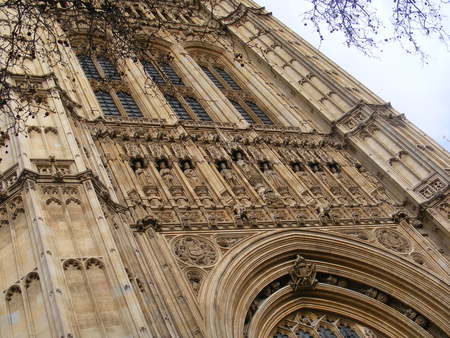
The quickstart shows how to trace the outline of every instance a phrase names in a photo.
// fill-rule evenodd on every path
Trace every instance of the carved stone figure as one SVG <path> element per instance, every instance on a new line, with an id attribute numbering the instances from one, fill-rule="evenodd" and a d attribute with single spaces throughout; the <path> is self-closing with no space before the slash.
<path id="1" fill-rule="evenodd" d="M 192 185 L 194 187 L 199 186 L 201 185 L 201 181 L 197 173 L 196 169 L 193 168 L 190 161 L 183 161 L 182 166 L 182 168 L 183 172 L 188 179 Z"/>
<path id="2" fill-rule="evenodd" d="M 314 288 L 318 282 L 316 278 L 316 266 L 312 263 L 307 262 L 302 256 L 298 254 L 296 258 L 295 262 L 289 273 L 290 279 L 289 285 L 292 287 L 294 291 L 299 291 L 306 288 Z"/>
<path id="3" fill-rule="evenodd" d="M 262 170 L 264 175 L 271 184 L 278 190 L 278 189 L 286 187 L 286 183 L 284 181 L 277 172 L 274 171 L 267 162 L 263 162 L 262 166 Z"/>
<path id="4" fill-rule="evenodd" d="M 169 187 L 172 186 L 180 186 L 180 183 L 177 177 L 172 173 L 172 169 L 170 168 L 166 159 L 160 159 L 162 160 L 158 161 L 158 166 L 160 174 L 163 179 Z"/>
<path id="5" fill-rule="evenodd" d="M 237 186 L 240 184 L 238 179 L 231 169 L 230 170 L 227 166 L 227 164 L 225 161 L 221 161 L 219 164 L 219 171 L 224 178 L 227 183 L 232 187 Z"/>
<path id="6" fill-rule="evenodd" d="M 200 266 L 209 266 L 213 264 L 217 261 L 218 255 L 216 248 L 208 241 L 200 237 L 194 236 L 183 236 L 175 239 L 173 243 L 173 250 L 178 259 L 184 263 L 189 265 Z"/>

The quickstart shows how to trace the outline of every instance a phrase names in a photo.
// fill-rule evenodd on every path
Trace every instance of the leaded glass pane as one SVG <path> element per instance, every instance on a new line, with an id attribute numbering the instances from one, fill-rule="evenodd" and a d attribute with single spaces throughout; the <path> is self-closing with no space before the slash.
<path id="1" fill-rule="evenodd" d="M 319 333 L 319 337 L 322 338 L 337 338 L 335 334 L 329 329 L 324 327 L 321 327 L 318 329 Z"/>
<path id="2" fill-rule="evenodd" d="M 277 333 L 277 334 L 272 337 L 275 338 L 288 338 L 288 336 L 284 334 L 280 333 Z"/>
<path id="3" fill-rule="evenodd" d="M 211 81 L 219 88 L 224 88 L 223 84 L 219 81 L 209 69 L 208 67 L 201 65 L 200 66 L 201 68 Z"/>
<path id="4" fill-rule="evenodd" d="M 172 66 L 167 63 L 163 62 L 160 62 L 160 66 L 164 73 L 171 82 L 176 85 L 183 85 L 183 83 L 181 79 L 172 67 Z"/>
<path id="5" fill-rule="evenodd" d="M 225 70 L 218 67 L 214 67 L 215 70 L 223 79 L 232 89 L 237 90 L 241 90 L 241 89 L 237 83 L 234 80 Z"/>
<path id="6" fill-rule="evenodd" d="M 241 115 L 244 119 L 245 120 L 250 124 L 254 124 L 255 123 L 253 119 L 250 116 L 238 102 L 231 100 L 230 101 L 235 108 Z"/>
<path id="7" fill-rule="evenodd" d="M 246 101 L 246 103 L 255 114 L 262 122 L 263 124 L 268 125 L 272 125 L 273 123 L 261 109 L 254 103 L 250 101 Z"/>
<path id="8" fill-rule="evenodd" d="M 107 79 L 114 80 L 119 80 L 121 79 L 115 67 L 111 62 L 111 61 L 106 58 L 102 56 L 97 58 L 97 60 L 101 67 Z"/>
<path id="9" fill-rule="evenodd" d="M 302 330 L 301 330 L 297 332 L 296 335 L 299 338 L 313 338 L 313 336 L 307 332 L 306 332 Z"/>
<path id="10" fill-rule="evenodd" d="M 341 334 L 344 338 L 359 338 L 358 334 L 351 328 L 348 326 L 347 326 L 344 325 L 339 327 L 339 330 Z"/>
<path id="11" fill-rule="evenodd" d="M 165 97 L 168 102 L 173 110 L 175 112 L 179 119 L 184 120 L 191 120 L 191 118 L 188 113 L 183 106 L 176 97 L 166 94 Z"/>
<path id="12" fill-rule="evenodd" d="M 192 97 L 186 96 L 184 98 L 189 105 L 189 106 L 192 110 L 197 116 L 201 121 L 212 121 L 208 114 L 196 99 Z"/>
<path id="13" fill-rule="evenodd" d="M 143 116 L 139 108 L 135 102 L 132 96 L 122 92 L 121 92 L 117 94 L 117 95 L 122 105 L 126 112 L 129 117 L 138 118 Z"/>
<path id="14" fill-rule="evenodd" d="M 154 83 L 159 84 L 163 84 L 166 82 L 165 81 L 154 65 L 151 63 L 146 61 L 142 61 L 143 66 L 146 72 L 150 77 L 153 81 Z"/>
<path id="15" fill-rule="evenodd" d="M 79 55 L 78 58 L 80 65 L 83 70 L 83 71 L 88 79 L 100 79 L 100 76 L 92 60 L 89 56 L 83 55 Z"/>
<path id="16" fill-rule="evenodd" d="M 120 113 L 110 94 L 102 91 L 98 91 L 94 93 L 96 97 L 105 116 L 120 116 Z"/>

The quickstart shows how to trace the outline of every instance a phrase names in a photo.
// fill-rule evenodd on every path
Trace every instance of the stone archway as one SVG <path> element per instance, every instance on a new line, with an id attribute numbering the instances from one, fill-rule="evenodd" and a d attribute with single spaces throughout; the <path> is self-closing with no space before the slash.
<path id="1" fill-rule="evenodd" d="M 388 335 L 401 336 L 427 336 L 427 332 L 413 320 L 420 314 L 424 316 L 430 324 L 428 328 L 442 332 L 450 332 L 450 325 L 446 318 L 449 308 L 449 285 L 427 271 L 416 266 L 394 254 L 336 234 L 318 233 L 306 230 L 282 230 L 258 235 L 240 243 L 230 251 L 214 269 L 200 291 L 200 301 L 205 317 L 206 337 L 243 337 L 244 325 L 249 308 L 253 301 L 264 288 L 275 280 L 287 275 L 296 254 L 300 252 L 303 256 L 316 265 L 318 273 L 336 276 L 348 280 L 393 297 L 395 306 L 383 303 L 364 294 L 357 294 L 352 290 L 336 285 L 320 282 L 315 290 L 301 296 L 315 306 L 311 307 L 338 313 L 344 303 L 348 311 L 341 314 L 366 324 Z M 275 308 L 259 309 L 249 325 L 249 337 L 266 337 L 276 323 L 284 318 L 275 312 L 290 304 L 291 311 L 302 308 L 301 297 L 296 296 L 286 287 L 284 291 L 284 298 L 270 298 L 271 302 L 264 302 L 265 307 L 273 303 Z M 384 330 L 378 323 L 389 323 L 389 330 Z M 283 315 L 288 315 L 289 311 L 284 310 Z M 409 313 L 415 314 L 409 317 Z"/>

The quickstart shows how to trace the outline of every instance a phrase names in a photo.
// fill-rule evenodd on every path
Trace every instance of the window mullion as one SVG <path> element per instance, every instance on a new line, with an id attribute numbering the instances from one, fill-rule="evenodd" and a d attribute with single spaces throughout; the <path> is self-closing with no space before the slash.
<path id="1" fill-rule="evenodd" d="M 212 73 L 217 80 L 221 83 L 222 83 L 223 88 L 218 88 L 222 90 L 226 89 L 234 91 L 229 85 L 222 77 L 214 68 L 212 65 L 208 65 L 208 68 Z"/>
<path id="2" fill-rule="evenodd" d="M 253 111 L 246 103 L 245 100 L 243 100 L 239 98 L 237 101 L 252 119 L 254 120 L 255 124 L 264 124 L 263 122 Z"/>
<path id="3" fill-rule="evenodd" d="M 106 79 L 106 75 L 103 70 L 101 66 L 98 62 L 97 58 L 94 54 L 92 57 L 92 60 L 96 68 L 98 73 L 99 73 L 100 77 L 102 80 Z"/>
<path id="4" fill-rule="evenodd" d="M 199 121 L 199 119 L 195 113 L 191 108 L 182 95 L 176 94 L 175 96 L 183 106 L 190 116 L 192 120 L 197 121 Z"/>
<path id="5" fill-rule="evenodd" d="M 127 113 L 120 100 L 117 95 L 116 91 L 114 90 L 110 90 L 109 93 L 111 96 L 119 111 L 122 117 L 127 117 Z"/>

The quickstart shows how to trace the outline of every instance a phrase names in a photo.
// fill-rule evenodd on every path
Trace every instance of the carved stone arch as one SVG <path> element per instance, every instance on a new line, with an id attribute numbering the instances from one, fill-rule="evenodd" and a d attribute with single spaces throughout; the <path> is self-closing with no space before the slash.
<path id="1" fill-rule="evenodd" d="M 7 302 L 10 301 L 15 294 L 22 294 L 22 290 L 19 284 L 14 284 L 7 290 L 5 294 L 5 298 Z"/>
<path id="2" fill-rule="evenodd" d="M 299 295 L 292 292 L 289 286 L 283 288 L 263 303 L 256 313 L 248 330 L 248 337 L 269 337 L 271 332 L 277 324 L 290 314 L 296 311 L 304 309 L 312 309 L 330 313 L 347 318 L 374 329 L 390 337 L 431 337 L 424 329 L 417 325 L 411 324 L 408 318 L 404 316 L 398 316 L 395 310 L 383 304 L 363 295 L 341 288 L 324 284 L 319 286 L 314 290 L 306 290 Z"/>
<path id="3" fill-rule="evenodd" d="M 100 260 L 96 258 L 90 258 L 85 261 L 85 266 L 86 270 L 88 270 L 95 267 L 96 268 L 100 269 L 104 269 L 104 263 Z"/>
<path id="4" fill-rule="evenodd" d="M 65 201 L 66 206 L 67 205 L 69 205 L 73 203 L 76 205 L 81 205 L 81 200 L 77 198 L 73 197 L 71 197 L 69 198 Z"/>
<path id="5" fill-rule="evenodd" d="M 187 41 L 182 44 L 185 50 L 193 54 L 210 54 L 215 57 L 220 57 L 227 54 L 229 52 L 226 50 L 216 45 L 210 44 L 208 42 L 204 41 L 197 40 L 193 40 L 191 41 Z"/>
<path id="6" fill-rule="evenodd" d="M 233 69 L 234 67 L 232 61 L 236 57 L 227 49 L 212 45 L 204 41 L 189 41 L 184 43 L 184 48 L 190 55 L 190 56 L 200 64 L 205 63 L 209 63 L 220 67 L 224 67 L 227 69 Z"/>
<path id="7" fill-rule="evenodd" d="M 52 197 L 46 200 L 46 205 L 49 205 L 53 203 L 60 205 L 62 205 L 62 204 L 61 200 L 58 199 L 54 197 Z"/>
<path id="8" fill-rule="evenodd" d="M 172 49 L 173 44 L 174 43 L 161 37 L 157 37 L 159 38 L 153 38 L 149 41 L 144 38 L 141 40 L 144 45 L 151 48 L 152 51 L 157 51 L 157 54 L 163 55 L 162 54 L 166 55 L 170 53 Z"/>
<path id="9" fill-rule="evenodd" d="M 80 260 L 76 259 L 66 259 L 68 260 L 64 260 L 62 265 L 64 270 L 74 269 L 78 270 L 82 270 L 83 265 L 82 264 Z"/>
<path id="10" fill-rule="evenodd" d="M 337 234 L 316 233 L 306 230 L 279 230 L 268 233 L 267 232 L 240 242 L 227 253 L 227 259 L 221 260 L 213 269 L 200 290 L 199 302 L 204 314 L 208 337 L 238 337 L 243 335 L 245 317 L 252 302 L 261 290 L 268 284 L 286 274 L 287 268 L 299 250 L 306 259 L 311 260 L 317 265 L 317 272 L 338 273 L 344 277 L 352 279 L 378 289 L 387 294 L 392 295 L 404 304 L 420 313 L 424 314 L 432 324 L 439 327 L 445 332 L 450 332 L 450 324 L 447 319 L 449 309 L 447 296 L 439 297 L 435 295 L 449 295 L 450 287 L 438 277 L 391 252 L 362 243 L 349 238 L 344 238 Z M 391 323 L 397 332 L 405 332 L 403 314 L 397 311 L 395 315 L 398 320 Z M 356 304 L 353 305 L 359 311 L 370 310 L 371 316 L 377 316 L 376 309 Z M 337 290 L 319 283 L 318 290 L 327 290 L 332 293 Z M 408 330 L 412 328 L 419 332 L 423 332 L 414 322 L 410 321 Z M 383 308 L 386 314 L 392 313 L 391 308 L 387 309 Z M 366 299 L 368 305 L 373 304 Z M 411 336 L 421 336 L 419 333 Z M 340 294 L 335 292 L 336 298 Z M 339 305 L 336 300 L 334 306 Z"/>
<path id="11" fill-rule="evenodd" d="M 35 281 L 39 281 L 40 279 L 39 273 L 35 271 L 33 271 L 26 275 L 25 280 L 25 287 L 27 288 Z"/>

